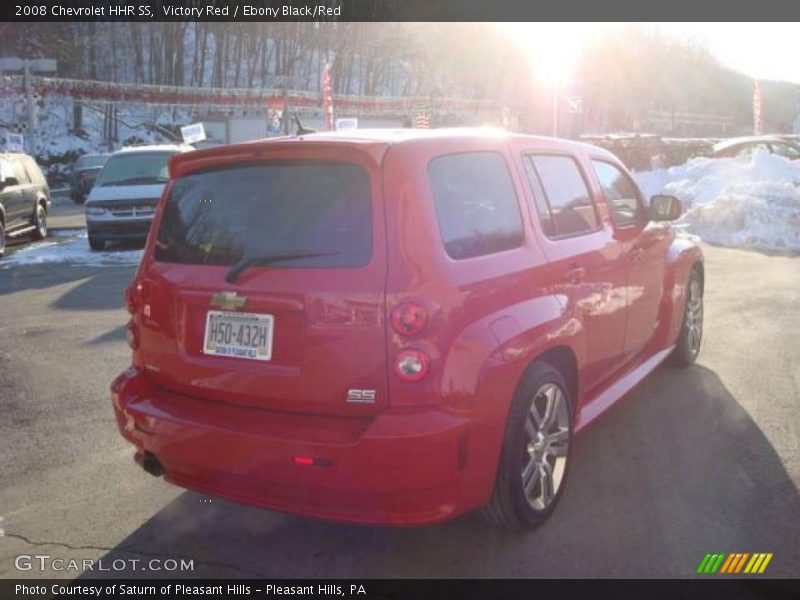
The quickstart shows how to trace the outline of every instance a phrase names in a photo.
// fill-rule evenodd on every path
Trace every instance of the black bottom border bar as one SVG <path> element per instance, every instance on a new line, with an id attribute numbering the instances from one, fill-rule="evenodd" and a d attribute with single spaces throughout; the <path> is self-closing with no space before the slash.
<path id="1" fill-rule="evenodd" d="M 21 598 L 40 600 L 55 598 L 117 598 L 136 599 L 169 598 L 225 598 L 244 599 L 289 598 L 391 600 L 471 600 L 518 599 L 618 600 L 622 599 L 653 600 L 769 599 L 800 598 L 800 580 L 699 578 L 679 580 L 528 580 L 523 579 L 489 580 L 460 579 L 400 580 L 371 579 L 353 580 L 277 580 L 105 579 L 54 579 L 0 580 L 0 596 L 3 600 Z"/>

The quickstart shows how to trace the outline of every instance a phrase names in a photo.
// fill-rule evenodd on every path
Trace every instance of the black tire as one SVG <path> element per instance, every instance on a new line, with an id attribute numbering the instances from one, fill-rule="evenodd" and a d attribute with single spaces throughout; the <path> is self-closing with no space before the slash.
<path id="1" fill-rule="evenodd" d="M 100 251 L 104 250 L 106 246 L 106 242 L 102 240 L 99 240 L 90 236 L 89 235 L 88 240 L 91 251 Z"/>
<path id="2" fill-rule="evenodd" d="M 694 268 L 691 272 L 687 283 L 685 308 L 680 333 L 675 347 L 669 361 L 675 366 L 686 367 L 694 363 L 699 353 L 703 330 L 703 283 L 698 269 Z"/>
<path id="3" fill-rule="evenodd" d="M 37 203 L 34 215 L 34 222 L 35 228 L 32 234 L 32 238 L 35 240 L 41 240 L 46 238 L 48 233 L 47 222 L 47 210 L 43 203 Z"/>
<path id="4" fill-rule="evenodd" d="M 571 460 L 572 434 L 572 412 L 574 403 L 562 373 L 548 362 L 540 361 L 530 367 L 519 384 L 511 405 L 493 491 L 489 503 L 481 509 L 482 516 L 493 525 L 510 530 L 527 530 L 541 525 L 554 511 L 565 489 Z M 532 406 L 535 400 L 539 411 L 543 402 L 548 403 L 546 390 L 553 390 L 553 385 L 561 392 L 566 422 L 559 408 L 558 435 L 564 438 L 559 445 L 553 445 L 565 460 L 561 461 L 554 457 L 550 468 L 549 481 L 555 482 L 554 475 L 559 475 L 556 488 L 549 488 L 550 501 L 537 507 L 533 505 L 544 498 L 543 473 L 548 471 L 543 463 L 549 461 L 547 453 L 551 448 L 549 442 L 545 443 L 547 449 L 543 452 L 530 449 L 534 444 L 529 426 L 534 426 L 538 420 L 533 417 Z M 542 461 L 542 468 L 534 466 L 533 473 L 527 480 L 531 486 L 527 496 L 523 482 L 528 467 L 539 464 L 540 457 Z M 542 496 L 534 500 L 537 485 Z"/>

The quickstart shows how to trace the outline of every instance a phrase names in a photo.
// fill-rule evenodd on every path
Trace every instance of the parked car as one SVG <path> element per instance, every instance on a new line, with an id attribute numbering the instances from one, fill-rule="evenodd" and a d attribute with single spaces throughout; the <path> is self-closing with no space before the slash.
<path id="1" fill-rule="evenodd" d="M 755 136 L 730 139 L 721 141 L 714 146 L 712 157 L 717 158 L 743 156 L 749 156 L 756 151 L 759 150 L 779 155 L 794 161 L 800 161 L 800 145 L 796 142 L 776 136 Z"/>
<path id="2" fill-rule="evenodd" d="M 290 513 L 358 522 L 404 525 L 438 522 L 478 508 L 494 523 L 510 528 L 529 528 L 547 519 L 564 493 L 574 437 L 668 358 L 680 365 L 692 364 L 699 351 L 702 332 L 704 269 L 700 247 L 676 234 L 668 222 L 681 214 L 678 199 L 656 195 L 648 204 L 621 162 L 606 150 L 574 142 L 470 129 L 340 132 L 217 147 L 175 156 L 139 270 L 125 294 L 132 364 L 110 387 L 119 431 L 135 448 L 135 459 L 147 471 L 189 489 Z"/>
<path id="3" fill-rule="evenodd" d="M 50 208 L 50 191 L 45 178 L 35 160 L 26 154 L 18 153 L 0 153 L 0 258 L 4 254 L 7 238 L 16 238 L 27 234 L 37 240 L 47 237 L 47 215 Z"/>
<path id="4" fill-rule="evenodd" d="M 83 204 L 85 200 L 92 188 L 98 175 L 111 154 L 105 154 L 86 154 L 77 159 L 69 172 L 69 180 L 72 200 L 77 204 Z"/>
<path id="5" fill-rule="evenodd" d="M 108 242 L 125 241 L 143 241 L 146 237 L 150 227 L 158 200 L 168 179 L 167 166 L 169 159 L 174 155 L 192 150 L 189 145 L 162 144 L 155 145 L 128 147 L 116 152 L 109 158 L 98 176 L 85 205 L 88 240 L 91 250 L 103 250 Z"/>

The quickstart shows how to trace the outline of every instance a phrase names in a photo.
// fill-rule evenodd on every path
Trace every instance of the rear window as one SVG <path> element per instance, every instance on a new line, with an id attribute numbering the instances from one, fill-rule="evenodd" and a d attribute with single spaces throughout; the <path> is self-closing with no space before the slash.
<path id="1" fill-rule="evenodd" d="M 109 158 L 99 176 L 95 185 L 99 187 L 110 186 L 135 185 L 163 184 L 168 181 L 168 162 L 170 157 L 176 153 L 173 152 L 134 152 L 115 155 Z"/>
<path id="2" fill-rule="evenodd" d="M 80 169 L 100 167 L 104 165 L 108 158 L 107 156 L 99 155 L 90 155 L 88 156 L 84 156 L 80 158 L 76 161 L 75 168 Z"/>
<path id="3" fill-rule="evenodd" d="M 191 264 L 230 265 L 249 258 L 293 255 L 293 260 L 271 262 L 270 266 L 346 268 L 363 266 L 369 262 L 372 252 L 372 207 L 369 177 L 362 167 L 350 163 L 311 161 L 280 161 L 205 171 L 177 179 L 167 201 L 158 231 L 154 257 L 159 261 Z"/>
<path id="4" fill-rule="evenodd" d="M 523 228 L 513 183 L 504 159 L 500 154 L 489 152 L 477 152 L 442 156 L 433 160 L 428 168 L 438 222 L 446 252 L 454 259 L 463 259 L 500 252 L 520 246 L 523 240 Z"/>

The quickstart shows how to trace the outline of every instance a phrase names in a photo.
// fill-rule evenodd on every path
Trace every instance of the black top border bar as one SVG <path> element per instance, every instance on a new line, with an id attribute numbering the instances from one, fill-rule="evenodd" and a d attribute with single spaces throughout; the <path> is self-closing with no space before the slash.
<path id="1" fill-rule="evenodd" d="M 186 21 L 250 22 L 265 21 L 394 21 L 485 22 L 530 21 L 700 21 L 724 19 L 730 21 L 800 21 L 800 3 L 783 0 L 761 0 L 756 3 L 728 3 L 723 6 L 715 2 L 698 2 L 694 0 L 670 0 L 666 2 L 646 2 L 630 0 L 570 0 L 563 2 L 536 0 L 119 0 L 4 0 L 0 5 L 0 21 L 16 22 L 69 21 L 137 21 L 141 22 Z"/>

